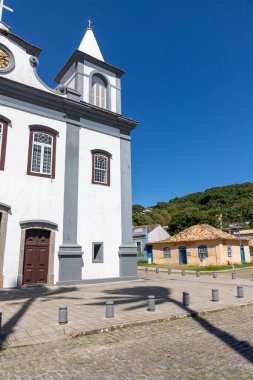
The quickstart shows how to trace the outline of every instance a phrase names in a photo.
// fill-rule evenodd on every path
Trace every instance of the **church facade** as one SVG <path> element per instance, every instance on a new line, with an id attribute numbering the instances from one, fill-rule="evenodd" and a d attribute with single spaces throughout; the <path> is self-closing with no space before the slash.
<path id="1" fill-rule="evenodd" d="M 12 287 L 28 284 L 74 284 L 137 278 L 136 247 L 132 242 L 131 191 L 131 132 L 136 126 L 137 122 L 123 116 L 121 112 L 121 79 L 124 71 L 105 62 L 94 35 L 91 25 L 89 25 L 79 47 L 72 55 L 55 78 L 57 89 L 51 89 L 41 81 L 36 70 L 41 50 L 13 33 L 4 23 L 0 23 L 0 287 Z"/>

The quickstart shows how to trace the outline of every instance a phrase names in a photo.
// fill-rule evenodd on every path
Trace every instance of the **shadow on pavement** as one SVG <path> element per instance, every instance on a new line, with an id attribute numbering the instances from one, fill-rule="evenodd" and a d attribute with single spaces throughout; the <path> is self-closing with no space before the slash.
<path id="1" fill-rule="evenodd" d="M 110 300 L 115 302 L 115 305 L 120 304 L 134 304 L 141 301 L 141 304 L 135 305 L 129 305 L 125 310 L 132 310 L 142 308 L 147 304 L 147 295 L 156 295 L 156 305 L 162 304 L 166 302 L 170 302 L 175 304 L 185 311 L 188 314 L 194 318 L 195 322 L 199 324 L 202 328 L 220 340 L 240 355 L 253 364 L 253 347 L 246 341 L 239 340 L 234 336 L 222 329 L 217 327 L 203 317 L 195 310 L 189 307 L 185 306 L 180 302 L 170 296 L 171 292 L 170 289 L 158 286 L 137 287 L 110 290 L 105 290 L 104 293 L 110 296 L 100 297 L 98 298 L 98 302 L 88 304 L 91 305 L 104 305 L 106 301 Z"/>
<path id="2" fill-rule="evenodd" d="M 55 289 L 50 289 L 45 286 L 41 285 L 42 286 L 29 287 L 21 289 L 11 289 L 5 290 L 0 292 L 0 300 L 8 301 L 19 300 L 22 305 L 18 311 L 14 314 L 10 320 L 3 325 L 0 334 L 0 351 L 2 350 L 3 344 L 7 338 L 13 331 L 16 325 L 21 318 L 25 315 L 32 304 L 39 298 L 47 298 L 54 297 L 54 299 L 67 299 L 66 294 L 77 290 L 79 288 L 73 287 L 63 287 Z M 67 298 L 72 299 L 72 296 Z M 27 300 L 23 302 L 20 300 Z M 42 300 L 43 302 L 46 300 Z"/>

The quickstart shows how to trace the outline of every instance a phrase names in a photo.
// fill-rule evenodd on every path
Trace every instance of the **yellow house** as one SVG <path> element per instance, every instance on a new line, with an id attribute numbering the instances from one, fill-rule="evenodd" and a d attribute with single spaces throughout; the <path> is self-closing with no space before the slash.
<path id="1" fill-rule="evenodd" d="M 241 263 L 250 262 L 249 239 L 232 235 L 206 224 L 201 224 L 199 225 L 195 225 L 165 240 L 148 244 L 152 245 L 153 257 L 153 262 L 157 264 L 176 265 L 180 264 L 197 265 L 223 265 L 235 263 Z"/>

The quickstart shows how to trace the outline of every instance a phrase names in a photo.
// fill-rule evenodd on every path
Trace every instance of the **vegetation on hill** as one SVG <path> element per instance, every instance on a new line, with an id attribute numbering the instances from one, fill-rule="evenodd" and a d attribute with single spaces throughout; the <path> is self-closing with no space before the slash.
<path id="1" fill-rule="evenodd" d="M 159 202 L 154 206 L 150 206 L 151 212 L 145 212 L 144 206 L 138 205 L 133 206 L 133 225 L 158 224 L 164 226 L 168 226 L 168 232 L 172 234 L 177 233 L 190 226 L 201 223 L 206 223 L 216 227 L 227 227 L 232 223 L 237 223 L 246 228 L 253 228 L 253 183 L 249 183 L 238 184 L 221 187 L 217 187 L 208 189 L 203 192 L 194 193 L 181 197 L 173 199 L 168 202 Z"/>

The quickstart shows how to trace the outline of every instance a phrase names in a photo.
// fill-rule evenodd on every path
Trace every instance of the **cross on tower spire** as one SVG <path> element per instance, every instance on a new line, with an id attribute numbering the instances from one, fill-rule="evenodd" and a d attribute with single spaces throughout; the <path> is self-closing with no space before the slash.
<path id="1" fill-rule="evenodd" d="M 89 18 L 88 22 L 88 26 L 87 29 L 92 29 L 92 22 Z"/>
<path id="2" fill-rule="evenodd" d="M 13 12 L 13 9 L 9 8 L 8 6 L 4 5 L 4 0 L 0 0 L 0 22 L 2 22 L 3 9 L 5 9 L 11 12 Z"/>

